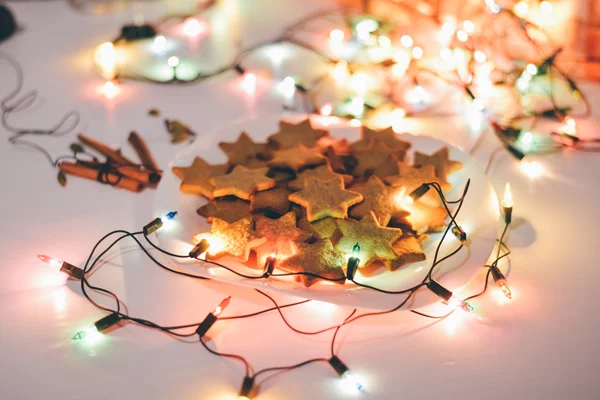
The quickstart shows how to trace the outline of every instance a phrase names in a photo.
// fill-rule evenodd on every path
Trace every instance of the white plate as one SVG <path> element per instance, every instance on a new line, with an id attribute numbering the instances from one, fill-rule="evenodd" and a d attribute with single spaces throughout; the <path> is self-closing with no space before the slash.
<path id="1" fill-rule="evenodd" d="M 413 143 L 409 157 L 415 149 L 429 154 L 444 146 L 449 146 L 451 159 L 462 161 L 464 168 L 449 177 L 454 189 L 446 195 L 450 199 L 458 198 L 468 178 L 472 179 L 470 189 L 457 220 L 468 235 L 468 244 L 458 254 L 437 266 L 433 277 L 451 290 L 458 290 L 470 282 L 478 270 L 484 266 L 495 244 L 499 218 L 498 200 L 488 179 L 467 154 L 443 142 L 429 137 L 404 134 L 401 139 Z M 178 210 L 176 221 L 167 229 L 162 229 L 157 232 L 161 247 L 174 253 L 187 254 L 192 247 L 191 236 L 196 233 L 210 230 L 210 225 L 201 217 L 196 214 L 196 209 L 208 202 L 202 197 L 184 194 L 179 191 L 180 180 L 170 171 L 172 166 L 189 166 L 195 156 L 199 156 L 211 163 L 223 163 L 227 159 L 218 147 L 218 141 L 234 141 L 241 131 L 245 131 L 256 141 L 263 141 L 271 134 L 277 131 L 280 116 L 265 116 L 233 123 L 216 132 L 202 132 L 193 144 L 180 153 L 165 172 L 156 194 L 155 209 L 157 217 L 171 210 Z M 201 261 L 169 259 L 174 267 L 214 279 L 255 288 L 274 290 L 306 298 L 355 307 L 383 310 L 393 308 L 404 300 L 405 295 L 391 295 L 381 293 L 349 283 L 342 285 L 325 282 L 320 282 L 308 288 L 290 278 L 244 279 L 222 268 L 211 266 Z M 388 290 L 400 290 L 411 287 L 421 282 L 431 265 L 441 234 L 432 234 L 431 242 L 426 249 L 427 260 L 405 266 L 394 272 L 382 272 L 371 277 L 362 277 L 358 272 L 357 281 Z M 418 308 L 440 300 L 428 290 L 422 287 L 403 308 Z M 360 129 L 332 123 L 329 127 L 333 136 L 355 140 L 360 135 Z M 453 235 L 448 234 L 440 250 L 440 258 L 457 247 L 459 242 Z M 226 265 L 249 275 L 260 275 L 260 270 L 252 269 L 234 261 L 226 261 Z M 322 117 L 313 117 L 313 125 L 320 125 L 327 121 Z M 293 116 L 284 119 L 294 122 L 305 117 Z"/>

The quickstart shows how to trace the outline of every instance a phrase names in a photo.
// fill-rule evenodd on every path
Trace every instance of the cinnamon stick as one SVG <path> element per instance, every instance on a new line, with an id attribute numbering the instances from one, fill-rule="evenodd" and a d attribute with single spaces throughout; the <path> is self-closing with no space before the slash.
<path id="1" fill-rule="evenodd" d="M 116 170 L 123 175 L 128 177 L 139 181 L 146 184 L 155 184 L 159 182 L 162 176 L 157 172 L 145 169 L 141 169 L 137 167 L 133 166 L 117 166 Z"/>
<path id="2" fill-rule="evenodd" d="M 153 171 L 160 172 L 160 168 L 159 168 L 143 138 L 135 131 L 132 131 L 128 137 L 128 141 L 133 148 L 140 159 L 143 166 L 148 169 Z"/>
<path id="3" fill-rule="evenodd" d="M 95 181 L 98 181 L 98 176 L 99 170 L 90 166 L 68 162 L 61 162 L 58 167 L 66 174 L 76 176 Z M 112 186 L 136 192 L 141 192 L 144 188 L 144 184 L 140 181 L 123 176 L 120 176 L 112 172 L 108 172 L 106 178 L 110 182 L 118 182 Z"/>
<path id="4" fill-rule="evenodd" d="M 135 165 L 135 163 L 122 155 L 121 153 L 94 139 L 88 137 L 80 133 L 77 136 L 80 141 L 85 145 L 95 150 L 99 153 L 113 160 L 116 164 L 127 165 Z"/>

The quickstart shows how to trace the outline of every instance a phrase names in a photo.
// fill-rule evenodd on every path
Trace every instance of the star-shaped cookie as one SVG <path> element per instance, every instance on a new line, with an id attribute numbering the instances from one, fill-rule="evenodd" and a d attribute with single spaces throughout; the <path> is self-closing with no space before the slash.
<path id="1" fill-rule="evenodd" d="M 305 167 L 322 164 L 326 162 L 326 159 L 316 150 L 307 148 L 305 145 L 299 144 L 294 147 L 281 150 L 277 150 L 273 152 L 273 158 L 267 164 L 272 167 L 289 168 L 296 171 Z"/>
<path id="2" fill-rule="evenodd" d="M 292 193 L 289 189 L 279 186 L 274 187 L 274 188 L 258 192 L 253 195 L 250 201 L 250 209 L 252 212 L 263 211 L 270 211 L 282 215 L 288 212 L 290 208 L 290 203 L 287 197 Z"/>
<path id="3" fill-rule="evenodd" d="M 298 173 L 296 179 L 288 183 L 288 185 L 291 189 L 298 190 L 302 190 L 305 185 L 305 180 L 308 178 L 313 178 L 325 181 L 338 178 L 340 175 L 344 181 L 344 185 L 348 185 L 352 182 L 353 178 L 351 175 L 339 174 L 335 173 L 328 164 L 325 164 L 311 169 L 306 169 Z"/>
<path id="4" fill-rule="evenodd" d="M 298 222 L 298 228 L 304 231 L 307 235 L 311 236 L 315 236 L 322 239 L 333 239 L 337 235 L 339 231 L 336 223 L 334 218 L 324 218 L 320 220 L 312 222 L 308 222 L 305 218 L 301 218 Z"/>
<path id="5" fill-rule="evenodd" d="M 369 146 L 354 151 L 354 156 L 357 161 L 357 164 L 353 171 L 353 175 L 359 177 L 363 176 L 366 173 L 371 173 L 378 167 L 388 160 L 388 156 L 395 156 L 384 143 L 376 139 L 371 141 Z M 404 153 L 402 153 L 402 158 Z"/>
<path id="6" fill-rule="evenodd" d="M 243 166 L 237 165 L 230 174 L 218 176 L 211 178 L 210 183 L 214 185 L 213 193 L 215 197 L 219 197 L 232 195 L 245 200 L 249 200 L 252 194 L 256 191 L 266 190 L 275 186 L 276 181 L 266 176 L 268 168 L 249 169 Z"/>
<path id="7" fill-rule="evenodd" d="M 325 150 L 323 154 L 326 159 L 332 170 L 338 173 L 346 173 L 347 169 L 342 160 L 342 159 L 332 146 L 328 146 Z"/>
<path id="8" fill-rule="evenodd" d="M 392 217 L 391 225 L 400 227 L 416 234 L 421 234 L 429 232 L 442 232 L 446 227 L 446 219 L 448 216 L 447 212 L 444 207 L 431 206 L 420 201 L 406 207 L 406 208 L 410 215 L 397 219 Z"/>
<path id="9" fill-rule="evenodd" d="M 349 154 L 351 151 L 350 144 L 346 138 L 335 138 L 331 136 L 324 136 L 317 141 L 316 146 L 323 151 L 330 147 L 338 154 Z"/>
<path id="10" fill-rule="evenodd" d="M 385 181 L 392 186 L 405 186 L 409 192 L 415 189 L 424 183 L 438 182 L 444 191 L 451 189 L 451 185 L 443 178 L 436 176 L 434 165 L 425 165 L 418 167 L 414 167 L 402 162 L 397 162 L 397 175 L 394 175 L 385 177 Z"/>
<path id="11" fill-rule="evenodd" d="M 210 199 L 214 198 L 213 193 L 214 187 L 210 181 L 212 177 L 225 174 L 228 169 L 228 164 L 223 164 L 211 165 L 201 158 L 196 157 L 190 167 L 173 167 L 172 170 L 174 174 L 182 180 L 180 187 L 180 190 L 184 193 L 202 195 Z"/>
<path id="12" fill-rule="evenodd" d="M 355 149 L 363 149 L 369 147 L 372 140 L 378 140 L 385 144 L 387 148 L 393 151 L 399 150 L 406 152 L 411 147 L 411 143 L 398 139 L 398 135 L 393 131 L 392 126 L 381 130 L 374 130 L 363 126 L 361 132 L 361 137 L 358 141 L 353 143 L 352 146 Z"/>
<path id="13" fill-rule="evenodd" d="M 296 227 L 296 218 L 294 212 L 289 212 L 277 219 L 271 219 L 263 216 L 256 218 L 255 231 L 268 240 L 256 248 L 257 260 L 258 266 L 264 266 L 267 257 L 272 253 L 275 253 L 278 260 L 282 260 L 295 254 L 297 246 L 293 243 L 300 238 L 307 235 L 304 232 Z"/>
<path id="14" fill-rule="evenodd" d="M 393 244 L 402 234 L 401 229 L 382 227 L 379 223 L 374 214 L 371 212 L 366 215 L 358 222 L 351 220 L 338 220 L 337 223 L 342 235 L 335 247 L 337 250 L 345 254 L 351 254 L 353 249 L 354 245 L 358 243 L 360 247 L 360 252 L 359 256 L 360 262 L 359 267 L 364 267 L 376 260 L 393 260 L 397 258 L 397 254 L 393 248 Z"/>
<path id="15" fill-rule="evenodd" d="M 399 257 L 393 260 L 384 261 L 384 265 L 389 271 L 393 271 L 406 264 L 415 262 L 424 261 L 426 258 L 425 254 L 423 250 L 429 242 L 429 235 L 421 235 L 419 236 L 403 236 L 395 242 L 394 241 L 393 247 Z"/>
<path id="16" fill-rule="evenodd" d="M 345 189 L 342 177 L 328 181 L 322 181 L 312 178 L 307 178 L 304 189 L 300 191 L 293 193 L 289 196 L 289 200 L 306 208 L 306 215 L 309 222 L 327 217 L 340 218 L 346 218 L 349 207 L 363 200 L 363 196 L 359 193 L 346 190 Z"/>
<path id="17" fill-rule="evenodd" d="M 251 250 L 266 242 L 267 239 L 263 237 L 252 229 L 253 227 L 252 218 L 248 217 L 237 221 L 232 224 L 218 218 L 214 218 L 210 232 L 199 233 L 193 236 L 193 242 L 196 244 L 205 239 L 209 242 L 210 246 L 206 254 L 207 259 L 214 259 L 225 256 L 229 256 L 240 261 L 244 262 L 248 261 Z"/>
<path id="18" fill-rule="evenodd" d="M 397 189 L 385 186 L 380 179 L 375 176 L 371 176 L 365 185 L 357 188 L 352 188 L 357 192 L 363 195 L 363 201 L 349 209 L 349 216 L 355 219 L 360 219 L 372 212 L 374 214 L 381 226 L 387 226 L 390 220 L 393 215 L 402 216 L 408 215 L 408 212 L 404 211 L 398 204 L 395 197 Z"/>
<path id="19" fill-rule="evenodd" d="M 434 166 L 436 176 L 444 180 L 445 181 L 448 175 L 461 169 L 463 165 L 460 161 L 454 161 L 449 159 L 449 151 L 448 147 L 443 147 L 431 155 L 424 154 L 419 152 L 415 152 L 414 157 L 414 166 L 421 166 L 430 165 Z"/>
<path id="20" fill-rule="evenodd" d="M 246 201 L 237 198 L 232 196 L 233 197 L 227 197 L 215 199 L 200 207 L 196 212 L 202 217 L 206 218 L 207 222 L 211 223 L 214 217 L 224 220 L 230 223 L 232 223 L 246 217 L 250 217 L 250 204 Z"/>
<path id="21" fill-rule="evenodd" d="M 318 139 L 323 137 L 329 135 L 328 131 L 313 128 L 310 119 L 308 118 L 297 124 L 295 124 L 282 121 L 279 122 L 279 131 L 268 138 L 270 142 L 274 143 L 281 149 L 288 149 L 300 144 L 310 148 L 315 147 Z"/>
<path id="22" fill-rule="evenodd" d="M 245 164 L 247 159 L 256 157 L 263 154 L 266 151 L 267 145 L 260 143 L 256 143 L 248 136 L 246 132 L 242 132 L 239 136 L 236 142 L 221 142 L 218 144 L 228 157 L 231 164 Z"/>
<path id="23" fill-rule="evenodd" d="M 318 239 L 307 243 L 301 242 L 297 244 L 298 248 L 296 254 L 284 260 L 280 263 L 280 268 L 288 271 L 297 273 L 302 272 L 316 275 L 317 276 L 300 275 L 300 280 L 308 287 L 320 280 L 319 276 L 335 280 L 336 283 L 343 284 L 345 281 L 345 274 L 342 268 L 347 264 L 346 257 L 334 250 L 332 243 L 329 239 Z"/>

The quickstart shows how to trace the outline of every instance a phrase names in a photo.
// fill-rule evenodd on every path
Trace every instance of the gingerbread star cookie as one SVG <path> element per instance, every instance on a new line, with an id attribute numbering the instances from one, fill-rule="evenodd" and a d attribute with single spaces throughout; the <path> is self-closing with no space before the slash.
<path id="1" fill-rule="evenodd" d="M 343 162 L 341 158 L 332 146 L 328 146 L 323 154 L 326 159 L 332 170 L 338 173 L 346 173 L 347 169 Z"/>
<path id="2" fill-rule="evenodd" d="M 350 144 L 346 138 L 336 138 L 329 136 L 324 136 L 317 141 L 316 146 L 322 151 L 330 147 L 338 154 L 349 154 L 351 151 Z"/>
<path id="3" fill-rule="evenodd" d="M 246 160 L 250 158 L 254 158 L 266 152 L 267 146 L 266 144 L 256 143 L 248 136 L 246 132 L 242 132 L 236 142 L 221 142 L 217 145 L 225 152 L 229 159 L 230 163 L 235 164 L 245 164 Z"/>
<path id="4" fill-rule="evenodd" d="M 301 218 L 298 222 L 298 228 L 303 230 L 306 234 L 311 236 L 315 236 L 322 239 L 337 239 L 338 233 L 339 231 L 336 223 L 334 218 L 324 218 L 320 220 L 312 222 L 308 222 L 305 218 Z"/>
<path id="5" fill-rule="evenodd" d="M 214 198 L 213 193 L 214 187 L 210 181 L 212 177 L 225 174 L 228 169 L 228 165 L 224 164 L 211 165 L 201 158 L 196 157 L 190 167 L 173 167 L 172 170 L 176 176 L 182 180 L 180 187 L 180 190 L 184 193 L 202 195 L 210 199 Z"/>
<path id="6" fill-rule="evenodd" d="M 250 202 L 250 209 L 252 212 L 263 211 L 267 210 L 282 215 L 288 212 L 290 208 L 290 204 L 288 197 L 291 193 L 291 191 L 284 187 L 273 187 L 275 188 L 255 193 Z"/>
<path id="7" fill-rule="evenodd" d="M 416 234 L 421 234 L 429 232 L 440 232 L 444 230 L 446 226 L 447 211 L 442 207 L 432 206 L 419 202 L 415 202 L 415 203 L 406 207 L 410 214 L 408 216 L 396 219 L 397 218 L 392 219 L 391 225 L 400 227 Z"/>
<path id="8" fill-rule="evenodd" d="M 317 143 L 317 140 L 325 136 L 330 135 L 328 131 L 313 128 L 310 119 L 308 118 L 297 124 L 289 123 L 284 121 L 280 121 L 279 126 L 279 131 L 268 138 L 270 142 L 274 143 L 281 149 L 288 149 L 300 144 L 310 148 L 315 147 Z"/>
<path id="9" fill-rule="evenodd" d="M 363 126 L 361 130 L 361 138 L 351 146 L 355 149 L 364 149 L 369 147 L 372 140 L 378 140 L 385 144 L 387 148 L 393 151 L 399 150 L 405 152 L 411 147 L 411 143 L 398 139 L 398 135 L 393 131 L 392 126 L 381 130 L 373 130 Z"/>
<path id="10" fill-rule="evenodd" d="M 346 190 L 345 189 L 342 177 L 328 181 L 322 181 L 312 178 L 307 178 L 304 189 L 300 191 L 293 193 L 289 196 L 289 200 L 306 208 L 307 221 L 311 222 L 325 217 L 342 218 L 347 218 L 347 211 L 349 207 L 363 200 L 363 196 L 359 193 Z"/>
<path id="11" fill-rule="evenodd" d="M 250 206 L 248 202 L 232 196 L 233 197 L 227 197 L 215 199 L 200 207 L 197 211 L 198 214 L 206 218 L 207 222 L 211 223 L 215 217 L 226 221 L 232 223 L 246 217 L 250 216 Z"/>
<path id="12" fill-rule="evenodd" d="M 308 287 L 319 281 L 323 277 L 341 284 L 345 283 L 345 274 L 343 268 L 347 262 L 346 257 L 334 250 L 332 243 L 329 239 L 317 239 L 307 243 L 303 242 L 297 243 L 298 249 L 296 254 L 281 261 L 280 268 L 291 272 L 313 274 L 311 275 L 299 275 L 301 282 Z"/>
<path id="13" fill-rule="evenodd" d="M 214 259 L 225 256 L 229 256 L 240 261 L 244 262 L 248 261 L 251 250 L 259 246 L 268 240 L 253 230 L 252 218 L 247 217 L 233 223 L 229 223 L 218 218 L 214 218 L 210 232 L 197 234 L 193 236 L 193 242 L 196 244 L 205 239 L 209 242 L 210 246 L 206 254 L 207 259 Z"/>
<path id="14" fill-rule="evenodd" d="M 406 264 L 424 261 L 426 258 L 425 254 L 423 250 L 429 243 L 429 235 L 421 235 L 419 236 L 403 236 L 395 242 L 394 241 L 393 247 L 398 256 L 395 260 L 384 261 L 384 265 L 389 271 L 393 271 Z"/>
<path id="15" fill-rule="evenodd" d="M 352 175 L 336 174 L 327 163 L 312 169 L 306 169 L 298 173 L 296 179 L 289 182 L 288 186 L 292 189 L 296 190 L 300 190 L 304 189 L 305 183 L 306 178 L 313 178 L 325 181 L 333 179 L 337 179 L 338 176 L 341 176 L 344 181 L 344 185 L 349 185 L 353 179 Z"/>
<path id="16" fill-rule="evenodd" d="M 350 220 L 339 220 L 337 223 L 342 235 L 341 239 L 336 243 L 335 249 L 345 254 L 351 254 L 354 246 L 358 243 L 360 247 L 360 253 L 359 257 L 360 261 L 359 267 L 364 267 L 376 260 L 393 260 L 397 258 L 397 254 L 393 248 L 393 244 L 402 234 L 401 229 L 382 227 L 379 223 L 373 213 L 371 211 L 358 222 Z"/>
<path id="17" fill-rule="evenodd" d="M 381 226 L 387 226 L 392 216 L 395 215 L 399 217 L 408 215 L 408 212 L 404 211 L 397 203 L 395 196 L 397 189 L 385 186 L 377 176 L 371 176 L 365 185 L 357 188 L 352 188 L 357 192 L 363 195 L 364 200 L 351 208 L 349 211 L 349 216 L 355 219 L 360 219 L 372 212 L 374 214 Z"/>
<path id="18" fill-rule="evenodd" d="M 276 181 L 266 176 L 268 168 L 249 169 L 243 166 L 236 166 L 230 174 L 218 176 L 211 178 L 210 183 L 214 185 L 213 193 L 215 197 L 219 197 L 223 196 L 232 195 L 245 200 L 249 200 L 252 194 L 256 191 L 262 191 L 276 186 Z"/>
<path id="19" fill-rule="evenodd" d="M 297 171 L 305 167 L 322 164 L 326 162 L 326 159 L 316 150 L 307 148 L 307 147 L 301 144 L 294 147 L 282 150 L 274 151 L 272 160 L 268 161 L 268 165 L 272 167 L 287 168 Z"/>
<path id="20" fill-rule="evenodd" d="M 454 161 L 449 159 L 449 151 L 448 147 L 443 147 L 431 155 L 427 155 L 419 152 L 415 152 L 414 159 L 414 166 L 421 166 L 430 165 L 434 166 L 436 176 L 444 180 L 445 181 L 448 175 L 461 169 L 463 165 L 460 161 Z"/>
<path id="21" fill-rule="evenodd" d="M 395 156 L 384 143 L 378 140 L 371 140 L 370 145 L 364 148 L 358 149 L 354 152 L 354 156 L 357 161 L 357 164 L 353 171 L 353 175 L 359 177 L 367 173 L 371 173 L 378 167 L 388 160 L 389 156 Z M 400 159 L 403 158 L 403 152 Z"/>
<path id="22" fill-rule="evenodd" d="M 290 257 L 296 253 L 296 245 L 293 243 L 300 238 L 307 235 L 304 232 L 296 227 L 296 218 L 294 212 L 290 212 L 277 219 L 271 219 L 263 216 L 256 218 L 255 231 L 268 240 L 256 248 L 257 260 L 259 266 L 264 265 L 267 257 L 273 252 L 278 259 L 284 259 Z"/>
<path id="23" fill-rule="evenodd" d="M 397 175 L 394 175 L 385 177 L 385 181 L 392 186 L 405 186 L 409 192 L 415 189 L 424 183 L 436 182 L 439 183 L 443 191 L 449 190 L 451 186 L 446 180 L 445 178 L 438 177 L 435 172 L 435 167 L 432 165 L 426 165 L 415 167 L 409 165 L 403 162 L 397 162 Z"/>

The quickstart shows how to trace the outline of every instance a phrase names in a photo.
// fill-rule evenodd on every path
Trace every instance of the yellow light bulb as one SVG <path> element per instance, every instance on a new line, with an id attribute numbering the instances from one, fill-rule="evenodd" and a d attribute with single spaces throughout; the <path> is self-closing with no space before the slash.
<path id="1" fill-rule="evenodd" d="M 97 47 L 95 53 L 94 58 L 96 63 L 101 70 L 104 77 L 109 79 L 114 77 L 116 73 L 117 55 L 114 45 L 110 42 L 105 42 Z"/>
<path id="2" fill-rule="evenodd" d="M 502 202 L 502 205 L 507 208 L 511 208 L 515 205 L 514 204 L 510 183 L 507 182 L 505 186 L 504 194 Z"/>
<path id="3" fill-rule="evenodd" d="M 340 61 L 331 69 L 330 73 L 334 80 L 339 84 L 343 84 L 348 77 L 349 76 L 349 72 L 347 66 L 347 62 L 345 61 Z"/>

